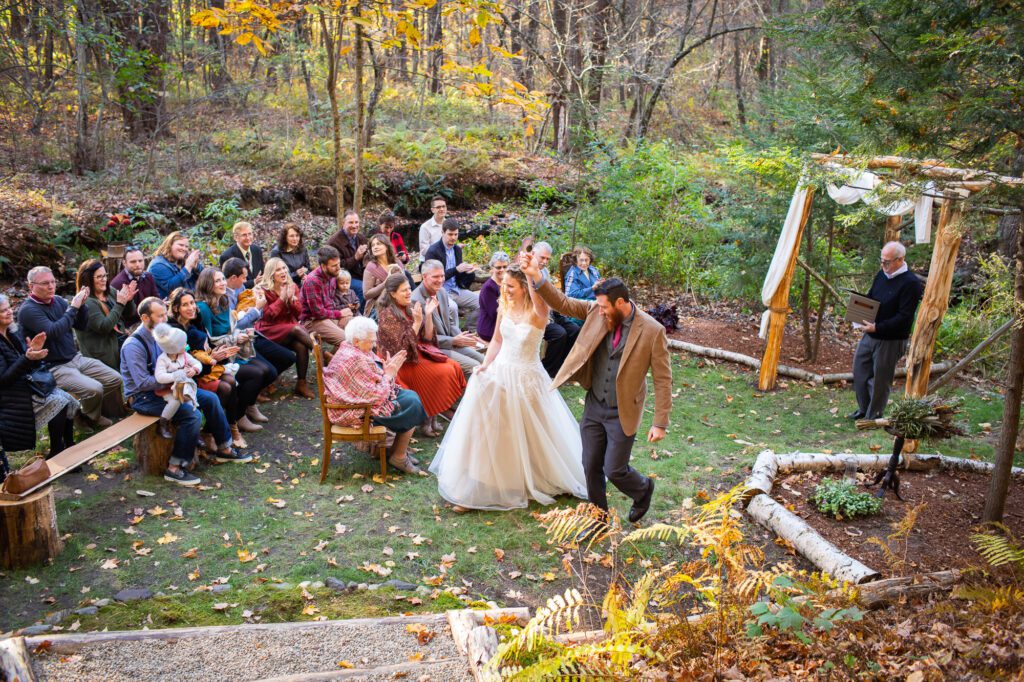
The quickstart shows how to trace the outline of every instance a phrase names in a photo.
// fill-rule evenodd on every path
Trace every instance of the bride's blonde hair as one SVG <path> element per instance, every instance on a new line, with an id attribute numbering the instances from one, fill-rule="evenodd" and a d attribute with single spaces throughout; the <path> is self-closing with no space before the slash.
<path id="1" fill-rule="evenodd" d="M 523 289 L 525 295 L 521 304 L 517 307 L 511 298 L 507 286 L 503 283 L 501 288 L 500 307 L 503 314 L 522 312 L 529 309 L 530 303 L 530 296 L 528 288 L 530 284 L 525 274 L 518 264 L 513 264 L 506 270 L 506 276 L 515 279 Z"/>

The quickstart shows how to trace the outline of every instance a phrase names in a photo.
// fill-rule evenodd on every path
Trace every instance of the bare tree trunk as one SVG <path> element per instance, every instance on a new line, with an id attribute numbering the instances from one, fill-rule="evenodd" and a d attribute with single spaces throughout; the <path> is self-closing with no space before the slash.
<path id="1" fill-rule="evenodd" d="M 334 18 L 331 23 L 336 23 L 337 34 L 332 34 L 329 28 L 329 23 L 322 9 L 319 18 L 327 55 L 327 89 L 330 102 L 333 128 L 333 147 L 334 157 L 336 225 L 338 230 L 342 229 L 343 223 L 345 187 L 342 161 L 341 156 L 341 118 L 337 92 L 338 69 L 340 57 L 337 44 L 340 40 L 344 22 L 342 18 Z"/>
<path id="2" fill-rule="evenodd" d="M 998 221 L 999 251 L 1000 255 L 1007 260 L 1014 260 L 1017 237 L 1022 225 L 1022 214 L 1018 212 L 1001 216 Z M 1011 168 L 1011 174 L 1020 177 L 1024 171 L 1024 141 L 1018 139 L 1016 152 Z"/>
<path id="3" fill-rule="evenodd" d="M 568 92 L 569 70 L 567 62 L 568 22 L 567 0 L 552 0 L 552 16 L 553 32 L 551 48 L 555 62 L 555 78 L 552 84 L 553 92 L 551 116 L 553 139 L 553 146 L 558 154 L 567 154 L 569 146 L 568 134 L 569 122 Z"/>
<path id="4" fill-rule="evenodd" d="M 995 461 L 992 476 L 986 497 L 982 520 L 988 522 L 1001 521 L 1003 517 L 1019 427 L 1024 376 L 1024 229 L 1018 227 L 1015 259 L 1014 308 L 1013 314 L 1017 322 L 1011 336 L 1010 359 L 1005 383 L 1002 428 L 995 454 Z"/>
<path id="5" fill-rule="evenodd" d="M 803 289 L 801 300 L 802 330 L 804 345 L 804 359 L 810 359 L 813 352 L 810 329 L 810 300 L 811 278 L 809 270 L 805 270 L 804 274 Z M 812 215 L 805 228 L 805 242 L 807 263 L 810 265 L 813 255 L 813 225 L 814 219 Z"/>
<path id="6" fill-rule="evenodd" d="M 77 15 L 75 41 L 75 68 L 77 95 L 76 128 L 75 145 L 72 162 L 73 171 L 78 175 L 88 171 L 99 170 L 102 166 L 95 140 L 99 132 L 99 121 L 97 121 L 97 129 L 91 133 L 89 127 L 89 112 L 90 108 L 89 85 L 86 77 L 88 62 L 88 34 L 90 23 L 90 14 L 84 0 L 76 0 Z"/>
<path id="7" fill-rule="evenodd" d="M 599 110 L 602 100 L 602 92 L 609 41 L 609 25 L 611 10 L 611 0 L 596 0 L 593 6 L 592 20 L 594 37 L 592 47 L 593 75 L 588 85 L 588 99 L 595 111 Z"/>
<path id="8" fill-rule="evenodd" d="M 733 59 L 734 65 L 734 85 L 737 104 L 737 109 L 738 119 L 741 126 L 746 127 L 747 123 L 745 102 L 742 84 L 742 65 L 743 57 L 741 49 L 741 42 L 739 32 L 733 35 L 734 51 Z"/>
<path id="9" fill-rule="evenodd" d="M 354 167 L 353 208 L 357 213 L 360 211 L 363 197 L 363 158 L 365 115 L 364 77 L 365 63 L 365 49 L 363 31 L 361 23 L 354 24 L 355 79 L 355 88 L 356 109 L 354 139 Z M 359 4 L 356 8 L 356 14 L 359 15 Z"/>
<path id="10" fill-rule="evenodd" d="M 435 94 L 441 94 L 443 87 L 441 76 L 441 68 L 443 61 L 443 0 L 436 0 L 435 4 L 428 9 L 428 26 L 429 34 L 428 41 L 431 51 L 429 57 L 429 71 L 430 93 Z"/>

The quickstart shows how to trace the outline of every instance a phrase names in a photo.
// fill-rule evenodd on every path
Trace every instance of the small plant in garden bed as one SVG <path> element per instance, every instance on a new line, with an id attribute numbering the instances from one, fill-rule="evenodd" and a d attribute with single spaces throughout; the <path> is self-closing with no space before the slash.
<path id="1" fill-rule="evenodd" d="M 854 483 L 839 479 L 825 479 L 816 488 L 811 500 L 821 512 L 835 516 L 837 520 L 849 519 L 859 516 L 868 516 L 878 513 L 882 507 L 882 501 L 867 493 L 858 491 Z"/>

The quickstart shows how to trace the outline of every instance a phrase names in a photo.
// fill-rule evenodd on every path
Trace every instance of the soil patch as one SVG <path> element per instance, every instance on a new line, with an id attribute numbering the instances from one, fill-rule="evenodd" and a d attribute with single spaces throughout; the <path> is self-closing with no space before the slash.
<path id="1" fill-rule="evenodd" d="M 823 475 L 813 472 L 790 475 L 777 481 L 772 495 L 781 503 L 790 507 L 825 538 L 856 559 L 889 577 L 891 572 L 883 549 L 868 540 L 873 537 L 885 541 L 894 528 L 914 506 L 924 504 L 906 544 L 907 573 L 920 573 L 982 565 L 985 561 L 973 548 L 969 537 L 980 530 L 980 520 L 989 481 L 988 475 L 940 470 L 936 472 L 900 472 L 902 501 L 887 493 L 882 511 L 874 516 L 840 522 L 819 512 L 809 500 Z M 1009 489 L 1004 522 L 1018 538 L 1024 530 L 1024 486 L 1014 482 Z M 890 546 L 896 554 L 902 556 L 904 549 L 903 542 Z M 874 475 L 858 474 L 861 483 L 872 480 Z"/>

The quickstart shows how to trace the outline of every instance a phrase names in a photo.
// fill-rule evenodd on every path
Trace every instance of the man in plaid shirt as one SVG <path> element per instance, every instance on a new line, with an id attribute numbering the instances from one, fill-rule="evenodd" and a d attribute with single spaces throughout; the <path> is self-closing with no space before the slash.
<path id="1" fill-rule="evenodd" d="M 301 312 L 300 321 L 308 332 L 318 334 L 323 342 L 337 347 L 345 340 L 344 327 L 353 314 L 349 308 L 338 308 L 334 301 L 334 293 L 337 288 L 337 277 L 340 271 L 340 255 L 337 249 L 331 246 L 323 246 L 317 251 L 318 267 L 303 279 L 300 295 Z"/>

